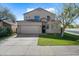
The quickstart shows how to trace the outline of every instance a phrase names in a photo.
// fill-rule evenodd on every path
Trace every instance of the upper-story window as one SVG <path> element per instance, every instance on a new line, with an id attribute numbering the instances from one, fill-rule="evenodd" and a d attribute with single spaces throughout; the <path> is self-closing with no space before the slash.
<path id="1" fill-rule="evenodd" d="M 36 22 L 40 21 L 40 16 L 34 16 L 35 21 L 38 21 Z"/>
<path id="2" fill-rule="evenodd" d="M 51 20 L 50 19 L 50 16 L 47 16 L 47 21 Z"/>
<path id="3" fill-rule="evenodd" d="M 30 16 L 25 16 L 25 20 L 29 20 L 30 18 Z"/>

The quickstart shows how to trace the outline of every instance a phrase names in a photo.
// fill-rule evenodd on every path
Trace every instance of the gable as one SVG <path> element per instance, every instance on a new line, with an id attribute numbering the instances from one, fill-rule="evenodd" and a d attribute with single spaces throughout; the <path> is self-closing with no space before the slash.
<path id="1" fill-rule="evenodd" d="M 55 14 L 52 13 L 46 10 L 42 9 L 38 8 L 40 9 L 36 9 L 27 13 L 24 14 L 24 19 L 28 19 L 26 18 L 30 19 L 34 19 L 34 16 L 40 16 L 40 18 L 44 18 L 43 17 L 47 18 L 48 15 L 49 17 L 50 15 L 51 19 L 55 19 Z"/>
<path id="2" fill-rule="evenodd" d="M 35 9 L 29 12 L 25 13 L 24 14 L 24 15 L 27 14 L 31 13 L 35 11 L 43 11 L 49 13 L 53 15 L 55 15 L 55 14 L 50 12 L 46 10 L 41 8 L 36 8 L 38 9 Z"/>

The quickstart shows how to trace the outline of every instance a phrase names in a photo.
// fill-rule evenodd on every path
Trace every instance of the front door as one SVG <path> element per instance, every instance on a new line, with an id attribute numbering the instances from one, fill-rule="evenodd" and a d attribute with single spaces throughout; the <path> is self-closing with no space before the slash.
<path id="1" fill-rule="evenodd" d="M 46 33 L 46 26 L 44 24 L 42 27 L 42 33 Z"/>

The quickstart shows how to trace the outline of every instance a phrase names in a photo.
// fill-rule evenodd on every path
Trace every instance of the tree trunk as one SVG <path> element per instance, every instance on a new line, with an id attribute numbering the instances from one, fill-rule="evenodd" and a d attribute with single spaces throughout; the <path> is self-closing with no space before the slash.
<path id="1" fill-rule="evenodd" d="M 61 37 L 65 36 L 64 35 L 64 32 L 65 28 L 61 28 Z"/>
<path id="2" fill-rule="evenodd" d="M 62 38 L 64 36 L 64 32 L 62 32 L 61 35 Z"/>

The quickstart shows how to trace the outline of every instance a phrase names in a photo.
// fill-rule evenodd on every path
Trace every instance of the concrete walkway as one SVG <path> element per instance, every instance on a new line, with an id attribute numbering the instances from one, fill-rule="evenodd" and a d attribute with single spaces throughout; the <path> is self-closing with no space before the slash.
<path id="1" fill-rule="evenodd" d="M 73 56 L 71 55 L 75 56 L 73 55 L 79 55 L 79 46 L 37 46 L 37 43 L 38 37 L 19 37 L 19 38 L 15 36 L 14 36 L 12 37 L 11 37 L 7 39 L 6 40 L 1 42 L 0 45 L 0 55 L 3 56 L 65 56 L 63 55 L 69 56 Z"/>

